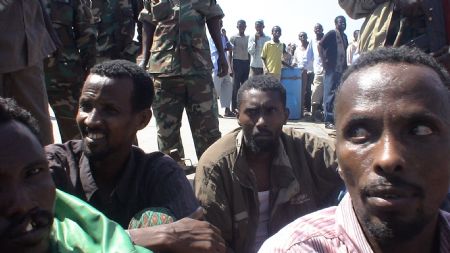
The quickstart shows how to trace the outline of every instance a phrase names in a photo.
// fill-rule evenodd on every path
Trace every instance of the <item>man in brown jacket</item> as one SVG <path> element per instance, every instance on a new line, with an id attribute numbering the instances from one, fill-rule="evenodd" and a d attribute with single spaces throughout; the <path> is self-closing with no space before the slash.
<path id="1" fill-rule="evenodd" d="M 237 96 L 238 106 L 238 119 L 241 127 L 224 136 L 205 151 L 198 164 L 195 181 L 195 193 L 206 212 L 205 216 L 208 221 L 220 229 L 229 250 L 236 252 L 256 252 L 264 241 L 268 237 L 290 222 L 303 215 L 336 203 L 339 192 L 343 187 L 343 183 L 338 176 L 335 149 L 332 141 L 320 138 L 309 133 L 304 133 L 283 127 L 287 120 L 289 112 L 286 108 L 286 91 L 278 80 L 271 76 L 253 76 L 240 89 Z"/>

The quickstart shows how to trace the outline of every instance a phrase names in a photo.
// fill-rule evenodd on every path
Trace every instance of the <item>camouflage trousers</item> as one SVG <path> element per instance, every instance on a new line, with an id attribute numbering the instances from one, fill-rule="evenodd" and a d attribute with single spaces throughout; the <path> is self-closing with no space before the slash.
<path id="1" fill-rule="evenodd" d="M 180 130 L 183 111 L 185 108 L 187 114 L 195 146 L 197 157 L 200 158 L 204 151 L 213 143 L 221 137 L 217 115 L 217 102 L 213 98 L 213 87 L 212 78 L 210 74 L 206 72 L 204 74 L 180 77 L 154 77 L 155 95 L 155 99 L 152 107 L 157 126 L 157 138 L 159 150 L 167 154 L 173 149 L 178 149 L 180 156 L 184 158 L 184 151 L 180 134 Z"/>
<path id="2" fill-rule="evenodd" d="M 45 78 L 49 103 L 53 110 L 58 124 L 62 141 L 65 142 L 69 140 L 79 138 L 79 130 L 75 119 L 78 108 L 78 101 L 84 80 L 85 74 L 83 70 L 77 62 L 55 62 L 54 58 L 50 58 L 45 60 Z"/>

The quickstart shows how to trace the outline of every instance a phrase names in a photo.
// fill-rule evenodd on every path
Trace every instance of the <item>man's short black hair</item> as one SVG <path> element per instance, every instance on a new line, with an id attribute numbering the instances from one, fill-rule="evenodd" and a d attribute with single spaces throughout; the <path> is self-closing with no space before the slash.
<path id="1" fill-rule="evenodd" d="M 39 133 L 39 128 L 36 120 L 31 114 L 31 113 L 22 108 L 18 106 L 15 100 L 10 98 L 4 98 L 0 97 L 0 125 L 14 120 L 19 122 L 25 125 L 38 139 L 42 145 L 42 141 Z"/>
<path id="2" fill-rule="evenodd" d="M 246 91 L 253 89 L 264 91 L 271 91 L 278 92 L 280 96 L 282 103 L 285 108 L 286 104 L 286 90 L 278 79 L 271 75 L 259 75 L 251 77 L 242 85 L 238 91 L 237 98 L 237 107 L 239 110 L 242 99 L 243 93 Z"/>
<path id="3" fill-rule="evenodd" d="M 335 25 L 336 23 L 337 25 L 338 19 L 344 19 L 342 20 L 346 21 L 345 17 L 341 15 L 339 16 L 337 16 L 334 21 Z"/>
<path id="4" fill-rule="evenodd" d="M 149 74 L 143 69 L 134 63 L 126 60 L 111 60 L 100 63 L 91 68 L 90 73 L 115 79 L 128 78 L 132 79 L 133 85 L 133 90 L 131 98 L 132 107 L 134 112 L 138 112 L 151 107 L 153 100 L 154 95 L 154 91 L 153 82 Z"/>
<path id="5" fill-rule="evenodd" d="M 237 21 L 237 25 L 238 27 L 240 23 L 241 25 L 241 23 L 245 25 L 246 25 L 246 21 L 241 19 Z"/>
<path id="6" fill-rule="evenodd" d="M 273 32 L 275 29 L 279 29 L 281 32 L 281 27 L 277 25 L 275 26 L 273 26 L 271 31 Z"/>
<path id="7" fill-rule="evenodd" d="M 448 72 L 439 64 L 436 61 L 433 57 L 416 48 L 403 46 L 398 48 L 389 47 L 385 47 L 379 48 L 369 52 L 363 54 L 356 60 L 354 64 L 349 67 L 342 77 L 341 83 L 347 80 L 350 75 L 362 69 L 373 66 L 380 63 L 407 63 L 415 65 L 423 65 L 428 67 L 434 70 L 439 76 L 444 85 L 450 90 L 450 77 Z"/>

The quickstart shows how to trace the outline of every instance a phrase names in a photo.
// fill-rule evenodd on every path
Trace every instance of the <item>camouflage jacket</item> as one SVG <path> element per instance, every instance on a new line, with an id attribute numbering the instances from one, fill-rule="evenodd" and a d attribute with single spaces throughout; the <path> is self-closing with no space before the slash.
<path id="1" fill-rule="evenodd" d="M 135 41 L 133 41 L 135 30 L 135 21 L 133 9 L 133 3 L 137 1 L 123 0 L 90 0 L 92 3 L 92 13 L 94 17 L 96 27 L 98 32 L 97 41 L 97 56 L 102 59 L 96 61 L 102 61 L 106 59 L 124 59 L 132 61 L 135 61 L 139 47 Z"/>
<path id="2" fill-rule="evenodd" d="M 54 28 L 62 44 L 62 45 L 46 62 L 46 67 L 50 68 L 57 64 L 67 64 L 68 62 L 72 64 L 81 64 L 83 70 L 87 71 L 95 64 L 96 46 L 96 31 L 94 26 L 89 4 L 87 0 L 47 0 L 47 9 Z"/>
<path id="3" fill-rule="evenodd" d="M 219 5 L 217 5 L 215 0 L 167 0 L 153 1 L 145 0 L 144 5 L 145 9 L 141 12 L 140 19 L 153 24 L 156 28 L 154 32 L 151 51 L 149 71 L 153 74 L 160 74 L 160 76 L 170 76 L 193 75 L 212 71 L 212 64 L 210 56 L 209 44 L 207 39 L 205 26 L 206 20 L 216 17 L 223 17 L 223 13 Z"/>
<path id="4" fill-rule="evenodd" d="M 206 213 L 206 220 L 220 229 L 229 250 L 239 253 L 243 252 L 250 253 L 258 251 L 254 246 L 259 217 L 259 202 L 255 176 L 247 163 L 243 146 L 242 130 L 238 128 L 220 139 L 204 152 L 198 164 L 195 177 L 195 193 Z M 284 128 L 279 141 L 278 150 L 271 167 L 269 200 L 270 214 L 268 233 L 272 235 L 289 223 L 301 216 L 331 205 L 337 204 L 337 198 L 344 185 L 337 172 L 337 163 L 333 141 L 326 140 L 307 133 L 299 132 L 291 128 Z"/>

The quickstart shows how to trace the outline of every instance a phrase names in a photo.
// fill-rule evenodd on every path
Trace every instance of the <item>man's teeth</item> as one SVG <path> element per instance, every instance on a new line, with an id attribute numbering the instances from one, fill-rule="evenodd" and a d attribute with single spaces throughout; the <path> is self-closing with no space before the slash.
<path id="1" fill-rule="evenodd" d="M 104 137 L 105 135 L 101 133 L 89 133 L 87 137 L 94 140 L 96 139 L 100 139 Z"/>
<path id="2" fill-rule="evenodd" d="M 27 232 L 31 232 L 29 231 L 33 230 L 33 226 L 31 222 L 29 222 L 26 227 L 25 231 Z"/>

